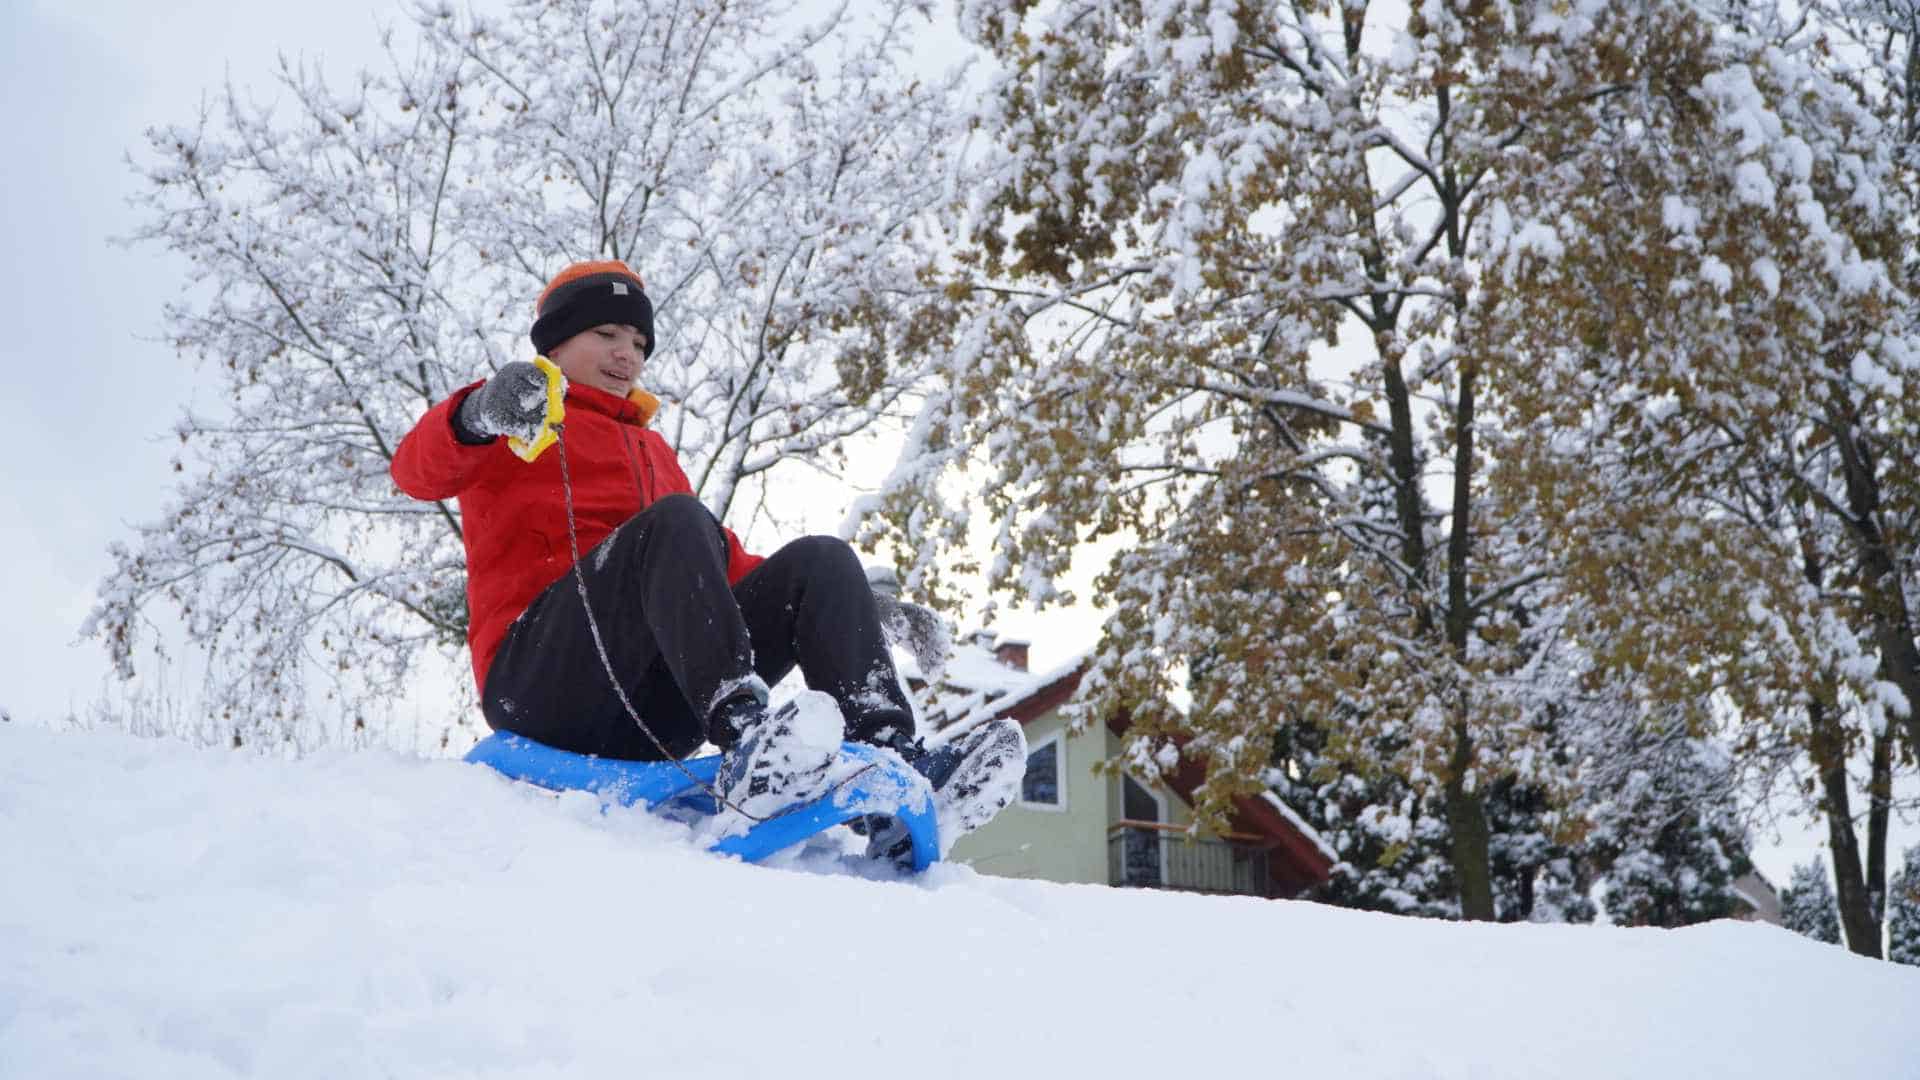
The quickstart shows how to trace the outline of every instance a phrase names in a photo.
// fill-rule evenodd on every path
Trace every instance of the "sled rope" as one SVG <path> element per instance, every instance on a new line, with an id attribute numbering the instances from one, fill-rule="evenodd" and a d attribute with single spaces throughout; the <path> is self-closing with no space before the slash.
<path id="1" fill-rule="evenodd" d="M 572 572 L 596 651 L 616 695 L 629 717 L 668 762 L 720 805 L 732 810 L 748 820 L 758 823 L 780 816 L 778 812 L 765 817 L 752 814 L 725 797 L 716 787 L 700 779 L 669 750 L 639 714 L 629 698 L 612 664 L 597 621 L 593 613 L 581 563 L 581 559 L 565 434 L 565 424 L 552 425 L 558 452 L 572 565 Z M 830 787 L 821 797 L 828 797 L 876 766 L 872 762 Z"/>

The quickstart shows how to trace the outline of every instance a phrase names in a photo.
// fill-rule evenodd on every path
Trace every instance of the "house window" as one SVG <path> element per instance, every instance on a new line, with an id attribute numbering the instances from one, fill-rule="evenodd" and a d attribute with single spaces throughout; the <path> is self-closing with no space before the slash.
<path id="1" fill-rule="evenodd" d="M 1056 733 L 1041 742 L 1037 747 L 1031 748 L 1027 758 L 1026 772 L 1022 782 L 1021 803 L 1033 806 L 1057 809 L 1064 809 L 1064 792 L 1061 785 L 1061 737 Z"/>

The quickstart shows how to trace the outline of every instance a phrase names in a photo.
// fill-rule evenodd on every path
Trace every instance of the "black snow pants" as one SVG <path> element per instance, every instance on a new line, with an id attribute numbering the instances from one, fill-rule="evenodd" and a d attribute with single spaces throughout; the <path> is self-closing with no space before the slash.
<path id="1" fill-rule="evenodd" d="M 911 733 L 911 715 L 883 636 L 874 600 L 858 558 L 843 540 L 811 536 L 781 547 L 732 588 L 726 578 L 726 539 L 714 516 L 692 495 L 664 497 L 625 522 L 581 559 L 591 609 L 612 668 L 641 719 L 674 758 L 687 756 L 705 740 L 731 741 L 731 730 L 709 731 L 713 706 L 752 672 L 772 686 L 798 665 L 809 687 L 829 693 L 840 705 L 852 740 L 883 744 L 894 732 Z M 662 760 L 662 750 L 628 717 L 596 649 L 574 572 L 571 568 L 532 602 L 510 628 L 491 665 L 481 701 L 489 726 L 569 751 L 630 760 Z"/>

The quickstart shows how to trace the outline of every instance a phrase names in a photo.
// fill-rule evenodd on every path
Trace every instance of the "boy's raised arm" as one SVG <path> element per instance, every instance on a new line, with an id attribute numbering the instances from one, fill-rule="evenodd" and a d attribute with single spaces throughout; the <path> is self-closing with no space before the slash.
<path id="1" fill-rule="evenodd" d="M 396 486 L 408 495 L 425 501 L 456 497 L 468 486 L 494 453 L 492 436 L 479 444 L 462 438 L 455 425 L 455 415 L 466 399 L 485 384 L 476 383 L 459 390 L 424 414 L 399 444 L 389 470 Z"/>

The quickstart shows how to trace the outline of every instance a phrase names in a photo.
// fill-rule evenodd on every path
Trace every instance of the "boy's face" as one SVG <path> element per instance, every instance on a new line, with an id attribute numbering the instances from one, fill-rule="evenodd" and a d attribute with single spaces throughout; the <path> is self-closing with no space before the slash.
<path id="1" fill-rule="evenodd" d="M 621 396 L 628 393 L 641 371 L 645 355 L 646 339 L 637 327 L 620 324 L 602 324 L 577 334 L 553 348 L 549 357 L 571 383 L 579 383 Z"/>

